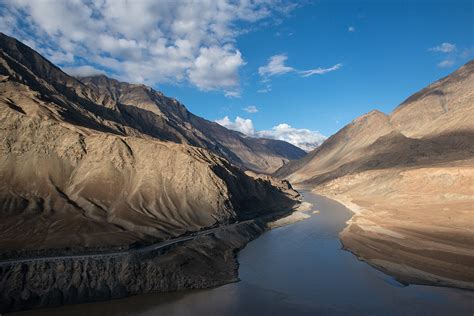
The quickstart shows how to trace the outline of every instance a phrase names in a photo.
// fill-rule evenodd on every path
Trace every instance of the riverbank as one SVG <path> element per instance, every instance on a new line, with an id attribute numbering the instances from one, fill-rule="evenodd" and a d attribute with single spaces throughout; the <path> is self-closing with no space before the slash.
<path id="1" fill-rule="evenodd" d="M 278 211 L 252 219 L 223 226 L 218 226 L 158 243 L 138 247 L 86 249 L 60 249 L 18 253 L 15 259 L 7 258 L 0 261 L 0 313 L 37 308 L 108 300 L 152 292 L 169 292 L 213 287 L 238 281 L 238 270 L 237 253 L 250 241 L 257 237 L 281 219 L 292 218 L 293 213 L 308 206 L 301 203 L 299 194 L 295 192 L 293 208 Z"/>
<path id="2" fill-rule="evenodd" d="M 266 231 L 245 246 L 238 254 L 239 269 L 238 273 L 239 281 L 212 288 L 163 293 L 152 293 L 128 297 L 123 299 L 85 304 L 80 304 L 21 312 L 13 315 L 18 316 L 83 316 L 126 315 L 130 316 L 157 315 L 177 316 L 198 315 L 218 315 L 222 316 L 247 315 L 395 315 L 472 315 L 474 292 L 448 288 L 415 285 L 403 286 L 397 282 L 390 276 L 357 259 L 352 253 L 342 250 L 339 235 L 353 214 L 339 202 L 308 192 L 302 192 L 304 200 L 313 204 L 313 208 L 303 212 L 312 216 L 293 224 Z M 313 215 L 315 208 L 320 212 Z"/>
<path id="3" fill-rule="evenodd" d="M 33 260 L 8 264 L 0 265 L 0 312 L 20 310 L 42 307 L 100 301 L 153 292 L 164 292 L 213 287 L 238 280 L 238 264 L 236 258 L 237 252 L 266 229 L 265 221 L 255 220 L 217 230 L 210 234 L 203 235 L 158 249 L 145 252 L 130 252 L 120 256 L 97 256 L 67 257 L 38 261 Z"/>
<path id="4" fill-rule="evenodd" d="M 474 201 L 472 197 L 474 170 L 467 162 L 464 166 L 451 167 L 447 166 L 430 167 L 411 170 L 407 169 L 378 171 L 369 171 L 336 179 L 324 185 L 314 188 L 314 192 L 326 196 L 339 202 L 354 212 L 354 216 L 347 222 L 348 226 L 341 232 L 340 237 L 345 249 L 355 254 L 358 258 L 395 277 L 401 282 L 408 284 L 422 284 L 452 287 L 474 290 L 474 208 Z"/>

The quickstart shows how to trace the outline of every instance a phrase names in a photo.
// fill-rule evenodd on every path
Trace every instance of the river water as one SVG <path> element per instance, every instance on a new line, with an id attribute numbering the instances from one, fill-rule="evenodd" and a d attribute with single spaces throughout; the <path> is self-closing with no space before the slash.
<path id="1" fill-rule="evenodd" d="M 101 315 L 303 315 L 323 314 L 328 315 L 350 314 L 365 315 L 474 315 L 474 292 L 446 288 L 414 285 L 404 286 L 389 276 L 360 261 L 349 252 L 342 250 L 338 235 L 346 225 L 345 223 L 352 215 L 348 209 L 335 201 L 306 192 L 303 199 L 313 204 L 313 209 L 307 212 L 311 217 L 303 221 L 269 231 L 247 245 L 239 254 L 239 276 L 242 281 L 212 289 L 188 291 L 168 294 L 147 294 L 113 301 L 67 306 L 21 313 L 25 315 Z M 313 214 L 313 210 L 319 210 L 318 214 Z"/>

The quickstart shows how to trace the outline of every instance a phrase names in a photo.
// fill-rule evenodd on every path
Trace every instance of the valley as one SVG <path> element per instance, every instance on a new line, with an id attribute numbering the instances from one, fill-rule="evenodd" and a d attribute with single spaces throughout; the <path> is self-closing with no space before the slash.
<path id="1" fill-rule="evenodd" d="M 278 126 L 286 128 L 291 143 L 302 144 L 301 135 L 315 136 L 314 130 L 292 128 L 286 123 L 256 134 L 250 119 L 244 120 L 254 132 L 232 130 L 191 113 L 180 101 L 144 84 L 122 82 L 102 74 L 70 76 L 31 47 L 0 32 L 0 312 L 51 313 L 102 314 L 103 310 L 115 313 L 117 305 L 135 315 L 144 301 L 145 312 L 184 315 L 190 310 L 208 314 L 217 311 L 222 315 L 276 313 L 365 313 L 418 314 L 472 313 L 474 282 L 474 60 L 470 60 L 455 71 L 408 97 L 388 114 L 376 109 L 356 118 L 309 152 L 280 139 L 255 137 L 278 132 Z M 284 65 L 287 55 L 272 56 L 257 72 L 267 84 L 272 76 L 292 73 L 304 77 L 336 71 L 342 63 L 327 69 L 300 70 Z M 257 106 L 246 106 L 242 111 L 257 113 Z"/>
<path id="2" fill-rule="evenodd" d="M 300 160 L 292 161 L 276 172 L 276 176 L 289 179 L 292 183 L 339 201 L 356 213 L 340 236 L 345 248 L 367 262 L 407 283 L 425 284 L 457 287 L 473 290 L 474 284 L 474 164 L 474 62 L 470 61 L 452 74 L 430 85 L 407 99 L 389 115 L 374 110 L 356 119 L 327 140 L 324 144 Z"/>

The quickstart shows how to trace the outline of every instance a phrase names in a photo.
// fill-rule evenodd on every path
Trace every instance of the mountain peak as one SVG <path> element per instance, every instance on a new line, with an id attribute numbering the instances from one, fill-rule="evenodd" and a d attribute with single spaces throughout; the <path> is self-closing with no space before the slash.
<path id="1" fill-rule="evenodd" d="M 411 137 L 418 138 L 472 129 L 472 108 L 474 96 L 474 61 L 472 60 L 447 76 L 429 85 L 425 88 L 409 97 L 390 114 L 390 122 L 406 136 Z"/>

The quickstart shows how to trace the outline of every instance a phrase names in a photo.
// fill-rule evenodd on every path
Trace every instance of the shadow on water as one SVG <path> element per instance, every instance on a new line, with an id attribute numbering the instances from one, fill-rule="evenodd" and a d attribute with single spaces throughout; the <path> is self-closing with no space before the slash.
<path id="1" fill-rule="evenodd" d="M 19 313 L 19 315 L 152 315 L 276 315 L 353 314 L 376 315 L 472 315 L 474 311 L 474 293 L 455 289 L 413 285 L 405 286 L 389 276 L 360 261 L 349 252 L 342 250 L 338 236 L 352 215 L 350 211 L 340 204 L 332 200 L 306 192 L 304 200 L 312 203 L 319 213 L 313 215 L 312 210 L 305 212 L 312 216 L 303 221 L 287 226 L 271 230 L 250 243 L 239 254 L 240 269 L 239 270 L 240 282 L 205 290 L 197 290 L 163 294 L 148 294 L 112 301 L 77 305 Z"/>

